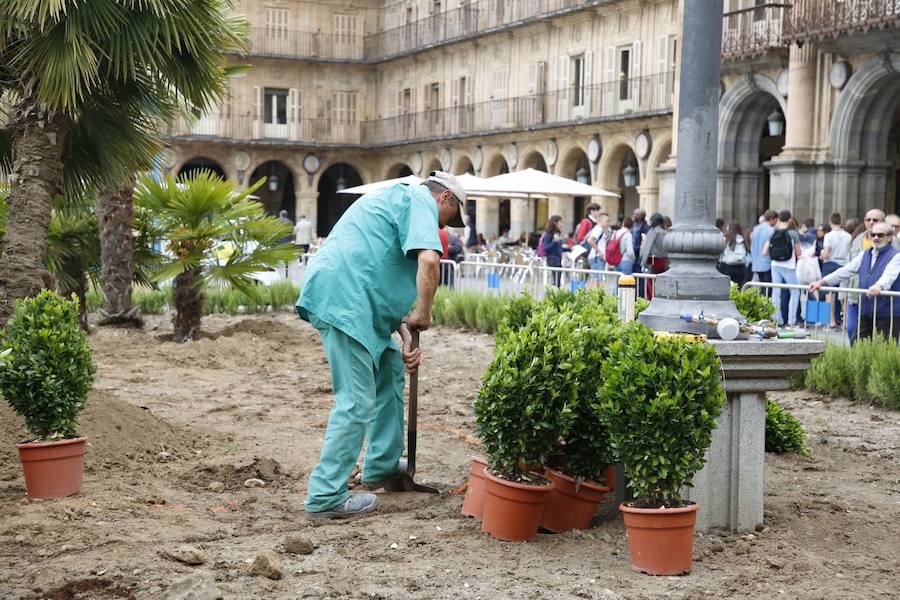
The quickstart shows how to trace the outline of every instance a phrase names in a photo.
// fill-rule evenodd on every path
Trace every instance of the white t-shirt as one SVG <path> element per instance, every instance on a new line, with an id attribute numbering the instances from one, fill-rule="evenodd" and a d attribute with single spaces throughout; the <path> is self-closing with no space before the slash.
<path id="1" fill-rule="evenodd" d="M 829 248 L 829 253 L 826 262 L 833 262 L 841 266 L 846 265 L 849 259 L 849 252 L 851 241 L 851 235 L 842 229 L 829 231 L 824 238 L 823 248 Z"/>
<path id="2" fill-rule="evenodd" d="M 311 221 L 304 219 L 295 224 L 294 231 L 295 243 L 299 245 L 308 245 L 312 243 L 312 235 L 313 229 Z"/>
<path id="3" fill-rule="evenodd" d="M 588 239 L 593 238 L 596 240 L 597 252 L 592 247 L 588 256 L 589 260 L 593 260 L 599 256 L 603 260 L 605 260 L 605 252 L 607 239 L 603 227 L 600 225 L 595 225 L 588 234 Z"/>

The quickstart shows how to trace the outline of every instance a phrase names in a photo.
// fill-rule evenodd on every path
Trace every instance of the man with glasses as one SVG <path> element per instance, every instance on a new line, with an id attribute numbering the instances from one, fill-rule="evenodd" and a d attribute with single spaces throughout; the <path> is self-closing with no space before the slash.
<path id="1" fill-rule="evenodd" d="M 431 323 L 431 307 L 438 283 L 442 246 L 437 229 L 446 225 L 462 228 L 466 191 L 453 175 L 434 171 L 422 185 L 399 184 L 362 196 L 345 212 L 309 264 L 296 308 L 300 316 L 319 330 L 332 375 L 335 404 L 329 418 L 319 462 L 311 473 L 305 506 L 310 519 L 342 518 L 372 511 L 378 502 L 374 493 L 350 494 L 347 483 L 366 438 L 368 442 L 362 473 L 363 482 L 374 488 L 402 471 L 404 370 L 414 372 L 422 360 L 421 351 L 411 349 L 411 330 L 427 330 Z M 401 353 L 392 338 L 394 332 L 400 333 L 404 345 Z M 414 300 L 417 308 L 409 312 Z"/>
<path id="2" fill-rule="evenodd" d="M 885 212 L 876 208 L 866 212 L 864 220 L 865 232 L 853 238 L 848 256 L 848 262 L 852 261 L 859 255 L 872 246 L 872 240 L 870 236 L 872 225 L 885 221 Z M 846 295 L 846 327 L 850 339 L 857 338 L 856 331 L 859 314 L 858 297 L 854 295 Z M 847 288 L 859 288 L 859 283 L 857 275 L 852 275 L 847 281 Z"/>
<path id="3" fill-rule="evenodd" d="M 859 300 L 859 322 L 857 338 L 868 338 L 875 332 L 900 340 L 900 310 L 900 297 L 879 297 L 883 291 L 900 292 L 900 252 L 891 245 L 891 240 L 894 236 L 893 229 L 884 222 L 878 221 L 872 225 L 869 235 L 872 245 L 846 265 L 829 275 L 811 284 L 809 290 L 814 291 L 825 285 L 833 286 L 849 279 L 855 275 L 859 277 L 859 287 L 866 289 L 866 295 Z M 855 342 L 856 337 L 851 337 L 851 345 Z"/>
<path id="4" fill-rule="evenodd" d="M 885 217 L 885 222 L 892 228 L 893 232 L 892 244 L 894 248 L 900 250 L 900 217 L 896 214 L 890 214 Z"/>

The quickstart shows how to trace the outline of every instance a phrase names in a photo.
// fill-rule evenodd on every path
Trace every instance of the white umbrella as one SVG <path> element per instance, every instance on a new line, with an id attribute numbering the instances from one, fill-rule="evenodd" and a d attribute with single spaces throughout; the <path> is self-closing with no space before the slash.
<path id="1" fill-rule="evenodd" d="M 470 190 L 473 194 L 479 194 L 508 197 L 509 193 L 525 194 L 531 197 L 538 195 L 593 196 L 620 197 L 617 193 L 577 182 L 577 181 L 529 168 L 524 170 L 508 173 L 485 179 Z"/>
<path id="2" fill-rule="evenodd" d="M 407 176 L 366 184 L 345 189 L 337 192 L 341 194 L 366 194 L 380 190 L 394 185 L 403 183 L 413 185 L 420 184 L 424 179 L 414 175 Z"/>

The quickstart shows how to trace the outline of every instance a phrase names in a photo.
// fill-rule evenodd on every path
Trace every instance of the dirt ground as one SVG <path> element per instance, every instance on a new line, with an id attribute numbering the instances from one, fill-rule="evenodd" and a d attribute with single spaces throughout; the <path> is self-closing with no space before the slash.
<path id="1" fill-rule="evenodd" d="M 695 537 L 696 567 L 690 576 L 655 578 L 632 573 L 623 525 L 612 502 L 605 502 L 591 531 L 539 536 L 535 543 L 503 544 L 482 533 L 477 522 L 460 516 L 461 495 L 382 494 L 379 511 L 351 522 L 319 524 L 307 521 L 302 505 L 308 473 L 316 462 L 331 402 L 329 371 L 316 332 L 289 313 L 266 316 L 204 318 L 204 328 L 216 338 L 180 345 L 161 340 L 172 329 L 167 317 L 152 318 L 145 331 L 98 330 L 90 337 L 99 369 L 95 388 L 81 423 L 89 441 L 83 493 L 57 501 L 28 501 L 12 443 L 25 437 L 24 428 L 4 404 L 0 411 L 0 598 L 104 599 L 109 598 L 211 598 L 246 599 L 269 598 L 510 598 L 683 599 L 720 598 L 857 599 L 900 598 L 900 414 L 805 393 L 783 394 L 777 399 L 797 414 L 810 431 L 811 457 L 766 455 L 766 528 L 747 536 L 714 531 Z M 419 479 L 449 491 L 466 480 L 470 456 L 480 451 L 473 433 L 472 401 L 492 351 L 491 337 L 439 328 L 422 335 L 427 362 L 420 377 Z M 263 552 L 275 552 L 284 574 L 278 581 L 250 574 L 252 561 Z M 315 547 L 309 555 L 285 552 L 288 537 L 306 535 Z M 206 587 L 192 596 L 180 591 L 193 582 Z M 265 482 L 263 487 L 244 487 L 250 477 Z"/>

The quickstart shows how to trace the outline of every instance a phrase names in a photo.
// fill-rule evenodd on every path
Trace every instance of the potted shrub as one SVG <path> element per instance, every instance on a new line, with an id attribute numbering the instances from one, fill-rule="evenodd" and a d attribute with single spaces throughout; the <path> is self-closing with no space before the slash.
<path id="1" fill-rule="evenodd" d="M 621 325 L 612 321 L 601 305 L 595 304 L 582 307 L 570 314 L 579 324 L 573 335 L 576 356 L 583 364 L 576 381 L 577 395 L 574 403 L 570 406 L 562 435 L 562 443 L 553 468 L 547 467 L 544 474 L 554 483 L 554 489 L 548 500 L 541 523 L 542 528 L 555 532 L 588 528 L 599 504 L 611 488 L 607 470 L 614 461 L 607 430 L 600 417 L 596 402 L 597 391 L 601 380 L 601 368 L 606 359 L 609 346 L 621 331 Z"/>
<path id="2" fill-rule="evenodd" d="M 675 575 L 689 572 L 692 564 L 693 534 L 698 504 L 681 500 L 680 489 L 691 485 L 694 474 L 702 468 L 717 418 L 724 404 L 725 394 L 721 384 L 719 359 L 711 345 L 677 336 L 659 337 L 646 327 L 636 322 L 625 327 L 623 335 L 610 346 L 608 359 L 603 363 L 601 384 L 598 395 L 598 407 L 609 432 L 611 444 L 628 477 L 636 499 L 620 505 L 627 528 L 633 566 L 636 570 L 656 575 Z"/>
<path id="3" fill-rule="evenodd" d="M 483 510 L 483 530 L 499 539 L 512 541 L 533 539 L 537 532 L 547 498 L 554 487 L 551 481 L 528 470 L 527 465 L 543 465 L 557 443 L 568 408 L 575 398 L 577 376 L 582 363 L 572 358 L 574 320 L 552 309 L 544 309 L 534 313 L 525 326 L 499 337 L 492 361 L 485 373 L 475 403 L 477 430 L 488 459 L 488 467 L 485 471 L 485 494 Z"/>
<path id="4" fill-rule="evenodd" d="M 0 347 L 8 350 L 0 361 L 0 391 L 14 411 L 23 417 L 33 439 L 16 445 L 23 467 L 28 495 L 33 498 L 58 498 L 79 492 L 81 488 L 86 439 L 77 435 L 77 419 L 84 406 L 96 370 L 84 331 L 79 328 L 79 308 L 77 298 L 65 299 L 54 292 L 45 290 L 34 297 L 18 301 L 0 341 Z"/>

